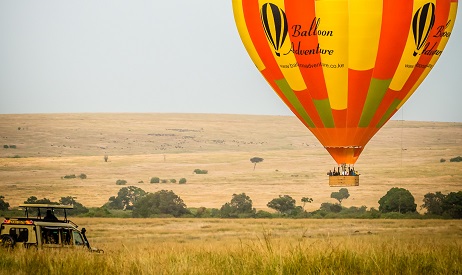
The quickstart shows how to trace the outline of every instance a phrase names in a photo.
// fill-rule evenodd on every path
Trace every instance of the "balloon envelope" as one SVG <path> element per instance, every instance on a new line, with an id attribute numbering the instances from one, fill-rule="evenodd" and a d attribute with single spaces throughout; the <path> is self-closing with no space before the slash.
<path id="1" fill-rule="evenodd" d="M 338 164 L 354 164 L 367 143 L 379 129 L 383 126 L 414 92 L 431 70 L 442 53 L 453 28 L 458 4 L 457 0 L 268 0 L 233 0 L 234 17 L 240 36 L 247 51 L 258 69 L 274 90 L 291 110 L 317 138 Z"/>

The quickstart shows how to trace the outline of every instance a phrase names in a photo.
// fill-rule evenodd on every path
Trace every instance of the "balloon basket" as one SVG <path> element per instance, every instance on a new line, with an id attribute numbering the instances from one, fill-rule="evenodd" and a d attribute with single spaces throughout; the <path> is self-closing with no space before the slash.
<path id="1" fill-rule="evenodd" d="M 329 186 L 332 187 L 340 187 L 355 186 L 359 186 L 359 175 L 355 176 L 344 176 L 341 175 L 337 176 L 329 176 Z"/>

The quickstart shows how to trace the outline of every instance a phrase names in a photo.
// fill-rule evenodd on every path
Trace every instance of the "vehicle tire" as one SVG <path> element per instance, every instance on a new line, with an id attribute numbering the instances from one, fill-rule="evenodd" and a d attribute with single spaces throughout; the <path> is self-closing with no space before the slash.
<path id="1" fill-rule="evenodd" d="M 1 238 L 1 246 L 9 250 L 14 248 L 15 244 L 15 240 L 9 235 L 2 235 Z"/>

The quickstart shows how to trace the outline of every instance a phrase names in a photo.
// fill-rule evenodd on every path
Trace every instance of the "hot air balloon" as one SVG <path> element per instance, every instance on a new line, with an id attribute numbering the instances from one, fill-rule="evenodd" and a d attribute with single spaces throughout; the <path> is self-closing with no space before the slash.
<path id="1" fill-rule="evenodd" d="M 453 28 L 457 10 L 458 0 L 233 0 L 233 9 L 236 25 L 242 41 L 253 62 L 272 88 L 291 110 L 322 144 L 339 166 L 354 165 L 367 143 L 410 97 L 428 74 L 442 53 Z M 359 177 L 348 184 L 358 185 Z"/>

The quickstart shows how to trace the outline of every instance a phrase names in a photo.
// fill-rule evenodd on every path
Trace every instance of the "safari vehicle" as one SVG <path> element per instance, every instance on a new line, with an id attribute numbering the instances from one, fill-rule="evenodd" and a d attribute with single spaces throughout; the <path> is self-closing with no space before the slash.
<path id="1" fill-rule="evenodd" d="M 19 207 L 25 209 L 25 218 L 6 218 L 1 225 L 0 230 L 0 246 L 11 249 L 20 245 L 26 248 L 35 248 L 39 249 L 56 248 L 83 248 L 92 251 L 101 252 L 103 251 L 91 247 L 85 235 L 86 229 L 77 230 L 78 226 L 67 218 L 67 214 L 66 210 L 72 209 L 74 206 L 66 205 L 30 204 L 24 204 Z M 55 211 L 63 214 L 65 218 L 58 219 L 55 215 Z"/>

